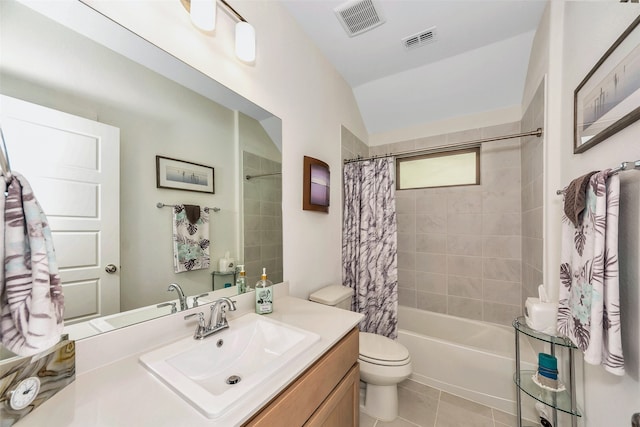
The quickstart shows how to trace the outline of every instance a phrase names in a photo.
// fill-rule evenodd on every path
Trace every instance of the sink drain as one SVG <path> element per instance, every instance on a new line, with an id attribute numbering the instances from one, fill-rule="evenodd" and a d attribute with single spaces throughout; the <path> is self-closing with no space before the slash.
<path id="1" fill-rule="evenodd" d="M 226 383 L 230 385 L 234 385 L 241 381 L 241 377 L 236 375 L 233 375 L 228 378 L 227 377 Z"/>

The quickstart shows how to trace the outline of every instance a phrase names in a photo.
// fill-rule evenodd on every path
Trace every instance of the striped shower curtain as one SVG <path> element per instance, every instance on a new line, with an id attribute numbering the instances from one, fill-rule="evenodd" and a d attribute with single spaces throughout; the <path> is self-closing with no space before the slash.
<path id="1" fill-rule="evenodd" d="M 342 252 L 343 274 L 343 284 L 354 289 L 356 295 L 352 301 L 352 310 L 366 315 L 360 325 L 360 331 L 374 333 L 395 339 L 397 335 L 397 229 L 395 206 L 394 162 L 392 158 L 380 158 L 346 164 L 343 171 L 344 182 L 343 243 Z"/>

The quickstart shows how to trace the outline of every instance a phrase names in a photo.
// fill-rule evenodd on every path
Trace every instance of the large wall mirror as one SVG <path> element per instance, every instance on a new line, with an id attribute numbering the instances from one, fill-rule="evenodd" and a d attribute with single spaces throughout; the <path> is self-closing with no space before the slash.
<path id="1" fill-rule="evenodd" d="M 234 289 L 217 289 L 233 283 L 232 276 L 215 275 L 219 260 L 226 252 L 245 265 L 250 286 L 257 279 L 262 268 L 266 267 L 274 284 L 282 280 L 281 147 L 281 124 L 278 118 L 149 43 L 80 2 L 32 5 L 11 0 L 1 1 L 0 91 L 4 104 L 0 113 L 13 169 L 19 172 L 30 162 L 40 162 L 42 170 L 51 169 L 52 158 L 63 163 L 78 160 L 79 150 L 56 144 L 57 136 L 39 132 L 37 144 L 29 145 L 30 159 L 20 159 L 21 133 L 15 130 L 9 114 L 15 100 L 103 124 L 117 131 L 119 142 L 112 147 L 100 138 L 94 138 L 89 163 L 106 170 L 106 158 L 115 152 L 114 178 L 91 193 L 107 199 L 83 199 L 92 210 L 88 222 L 112 216 L 116 224 L 97 231 L 78 225 L 53 235 L 65 290 L 66 322 L 75 339 L 170 313 L 171 305 L 157 309 L 158 304 L 176 299 L 177 294 L 168 290 L 168 284 L 178 283 L 189 297 L 207 293 L 235 293 Z M 210 213 L 211 268 L 174 274 L 171 207 L 157 208 L 157 204 L 192 204 L 221 209 Z M 215 194 L 156 188 L 156 155 L 214 167 Z M 39 180 L 22 173 L 33 183 L 34 191 L 51 222 L 75 200 L 54 186 L 37 187 Z M 94 279 L 83 279 L 77 272 L 82 268 L 104 271 L 106 264 L 117 265 L 117 273 Z M 103 249 L 106 242 L 116 249 Z"/>

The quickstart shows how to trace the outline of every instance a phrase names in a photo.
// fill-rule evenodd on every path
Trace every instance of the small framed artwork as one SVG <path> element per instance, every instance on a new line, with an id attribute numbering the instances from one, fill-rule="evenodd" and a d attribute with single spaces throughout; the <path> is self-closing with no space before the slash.
<path id="1" fill-rule="evenodd" d="M 208 193 L 214 194 L 214 168 L 209 166 L 161 156 L 156 156 L 156 176 L 157 188 L 175 189 Z"/>
<path id="2" fill-rule="evenodd" d="M 638 17 L 612 45 L 579 85 L 574 92 L 574 153 L 580 153 L 587 150 L 640 119 L 640 17 Z"/>
<path id="3" fill-rule="evenodd" d="M 329 209 L 330 193 L 330 172 L 328 164 L 312 157 L 304 156 L 303 181 L 303 210 L 308 210 L 328 213 Z"/>

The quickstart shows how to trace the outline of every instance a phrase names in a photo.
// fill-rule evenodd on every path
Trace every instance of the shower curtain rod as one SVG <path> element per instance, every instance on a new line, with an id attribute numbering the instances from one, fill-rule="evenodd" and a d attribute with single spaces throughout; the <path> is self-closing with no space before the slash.
<path id="1" fill-rule="evenodd" d="M 275 172 L 273 173 L 269 173 L 253 175 L 246 175 L 246 179 L 249 180 L 255 178 L 264 177 L 268 176 L 281 175 L 281 172 Z"/>
<path id="2" fill-rule="evenodd" d="M 630 161 L 626 162 L 622 162 L 618 167 L 612 169 L 610 173 L 613 174 L 623 171 L 632 170 L 640 170 L 640 160 L 636 160 L 635 162 Z M 565 188 L 561 190 L 557 190 L 555 194 L 560 195 L 564 194 L 566 187 Z"/>
<path id="3" fill-rule="evenodd" d="M 448 144 L 427 148 L 396 153 L 384 154 L 366 157 L 358 157 L 354 159 L 344 159 L 344 164 L 375 159 L 385 157 L 402 157 L 415 154 L 426 154 L 446 151 L 452 149 L 462 149 L 475 147 L 483 143 L 501 140 L 517 138 L 527 136 L 532 136 L 541 137 L 543 133 L 542 128 L 538 128 L 534 131 L 524 132 L 516 134 L 498 136 L 452 144 Z"/>

